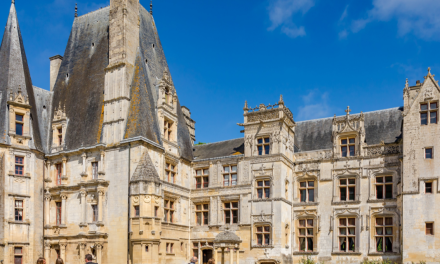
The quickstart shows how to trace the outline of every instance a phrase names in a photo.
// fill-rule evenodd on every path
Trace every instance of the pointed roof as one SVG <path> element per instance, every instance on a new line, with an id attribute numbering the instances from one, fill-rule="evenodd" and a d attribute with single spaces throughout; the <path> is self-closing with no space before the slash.
<path id="1" fill-rule="evenodd" d="M 42 150 L 41 138 L 38 123 L 38 118 L 35 106 L 35 101 L 33 88 L 21 34 L 18 22 L 14 1 L 13 1 L 11 6 L 0 49 L 0 121 L 0 142 L 9 144 L 9 140 L 7 136 L 8 130 L 7 122 L 9 121 L 7 107 L 7 97 L 11 92 L 17 94 L 20 87 L 23 96 L 28 98 L 29 103 L 32 107 L 30 111 L 31 113 L 32 123 L 33 141 L 32 141 L 35 148 Z"/>
<path id="2" fill-rule="evenodd" d="M 147 151 L 145 151 L 142 155 L 140 161 L 137 166 L 135 171 L 131 178 L 131 181 L 146 181 L 159 183 L 160 179 L 158 174 Z"/>

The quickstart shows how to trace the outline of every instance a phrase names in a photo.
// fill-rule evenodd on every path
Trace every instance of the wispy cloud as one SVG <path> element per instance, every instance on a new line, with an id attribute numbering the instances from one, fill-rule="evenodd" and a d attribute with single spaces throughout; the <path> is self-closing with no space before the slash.
<path id="1" fill-rule="evenodd" d="M 328 103 L 328 93 L 322 93 L 318 90 L 312 90 L 306 95 L 302 97 L 303 105 L 298 108 L 298 114 L 296 119 L 299 121 L 303 120 L 307 120 L 327 117 L 331 116 L 331 108 Z"/>
<path id="2" fill-rule="evenodd" d="M 341 26 L 344 28 L 338 33 L 339 39 L 345 39 L 347 37 L 348 33 L 347 29 L 346 28 L 346 19 L 348 15 L 348 8 L 349 6 L 347 5 L 344 10 L 341 16 L 340 17 L 339 22 L 339 26 Z"/>
<path id="3" fill-rule="evenodd" d="M 293 21 L 295 15 L 300 14 L 305 15 L 314 5 L 314 0 L 272 0 L 270 5 L 268 9 L 269 11 L 269 17 L 271 22 L 271 26 L 267 30 L 272 31 L 281 26 L 281 31 L 288 36 L 294 38 L 307 35 L 304 27 L 296 25 Z"/>
<path id="4" fill-rule="evenodd" d="M 412 33 L 421 38 L 426 39 L 439 39 L 440 27 L 440 16 L 438 15 L 440 12 L 440 1 L 436 0 L 373 0 L 373 9 L 368 10 L 366 18 L 359 19 L 352 22 L 351 31 L 355 33 L 358 32 L 364 28 L 370 23 L 376 21 L 385 21 L 396 20 L 398 27 L 398 34 L 401 36 Z"/>

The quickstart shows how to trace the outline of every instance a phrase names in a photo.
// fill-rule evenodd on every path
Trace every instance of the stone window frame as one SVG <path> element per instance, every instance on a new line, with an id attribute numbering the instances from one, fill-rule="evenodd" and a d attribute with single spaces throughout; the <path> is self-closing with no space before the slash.
<path id="1" fill-rule="evenodd" d="M 166 223 L 175 223 L 176 205 L 177 201 L 174 199 L 169 197 L 165 197 L 163 201 L 164 202 L 163 209 L 163 217 L 162 221 Z M 169 208 L 167 204 L 171 205 L 170 206 Z M 165 220 L 165 218 L 166 216 L 167 220 Z M 167 213 L 165 212 L 168 211 Z M 168 200 L 168 204 L 167 202 Z"/>
<path id="2" fill-rule="evenodd" d="M 359 202 L 361 193 L 360 194 L 361 186 L 361 178 L 359 174 L 353 173 L 355 174 L 344 174 L 335 176 L 333 182 L 333 194 L 334 192 L 333 198 L 333 202 L 345 202 L 350 203 L 355 202 Z M 350 178 L 355 178 L 355 200 L 346 200 L 344 201 L 340 199 L 340 190 L 339 186 L 341 178 L 342 179 L 347 179 Z M 347 192 L 347 196 L 348 198 L 348 194 Z"/>
<path id="3" fill-rule="evenodd" d="M 360 248 L 361 232 L 363 228 L 362 223 L 362 217 L 360 213 L 360 208 L 340 208 L 334 210 L 334 216 L 331 218 L 332 226 L 334 226 L 333 231 L 333 245 L 332 252 L 342 254 L 351 254 L 360 252 Z M 339 244 L 339 218 L 355 218 L 355 251 L 353 252 L 340 251 Z"/>
<path id="4" fill-rule="evenodd" d="M 422 126 L 426 125 L 437 124 L 438 122 L 438 117 L 439 111 L 438 113 L 439 107 L 439 101 L 434 100 L 432 101 L 428 101 L 420 102 L 419 107 L 419 124 Z M 435 123 L 431 123 L 431 113 L 436 113 L 436 121 Z M 426 124 L 422 124 L 422 114 L 426 114 Z M 432 109 L 430 105 L 434 103 L 436 104 L 436 108 Z M 427 109 L 422 110 L 422 105 L 427 105 Z"/>
<path id="5" fill-rule="evenodd" d="M 164 171 L 165 172 L 164 174 L 166 178 L 166 179 L 163 180 L 166 181 L 166 182 L 176 184 L 177 180 L 177 175 L 178 175 L 177 171 L 178 169 L 178 165 L 170 160 L 167 159 L 165 162 Z M 174 173 L 174 178 L 173 182 L 170 182 L 170 179 L 167 172 Z M 169 167 L 174 166 L 174 170 L 169 169 L 167 168 L 167 164 L 168 164 L 171 166 Z"/>
<path id="6" fill-rule="evenodd" d="M 15 123 L 15 132 L 17 136 L 23 136 L 24 134 L 24 128 L 25 124 L 24 122 L 25 118 L 25 114 L 23 114 L 15 112 L 14 125 Z M 21 134 L 18 134 L 17 131 L 17 126 L 20 125 L 21 125 Z M 18 120 L 17 120 L 17 116 L 21 116 L 22 121 Z"/>
<path id="7" fill-rule="evenodd" d="M 381 200 L 379 201 L 390 199 L 396 199 L 397 195 L 397 189 L 398 191 L 397 185 L 398 179 L 398 175 L 396 171 L 388 170 L 384 170 L 386 171 L 376 173 L 372 175 L 370 182 L 370 196 L 369 200 Z M 376 178 L 379 177 L 388 177 L 386 176 L 391 176 L 393 177 L 392 186 L 392 198 L 385 198 L 379 199 L 377 198 L 376 189 Z"/>
<path id="8" fill-rule="evenodd" d="M 17 198 L 13 200 L 14 204 L 13 203 L 14 209 L 14 221 L 17 222 L 24 222 L 25 218 L 25 201 L 26 200 Z M 21 220 L 17 220 L 17 212 L 18 214 L 21 210 Z M 19 206 L 17 206 L 17 202 L 21 202 L 21 207 Z"/>
<path id="9" fill-rule="evenodd" d="M 273 227 L 272 223 L 268 222 L 256 222 L 253 224 L 252 233 L 253 237 L 252 238 L 252 247 L 264 248 L 267 247 L 273 247 L 274 244 L 273 239 Z M 263 229 L 263 233 L 261 234 L 265 234 L 264 232 L 264 228 L 265 226 L 269 226 L 270 230 L 268 234 L 269 234 L 269 244 L 264 244 L 264 235 L 263 238 L 263 244 L 259 245 L 258 242 L 257 229 L 258 227 L 262 227 Z"/>
<path id="10" fill-rule="evenodd" d="M 435 150 L 434 146 L 427 146 L 423 148 L 424 160 L 433 160 L 435 156 Z M 431 158 L 426 158 L 427 153 L 426 151 L 427 149 L 431 149 Z"/>
<path id="11" fill-rule="evenodd" d="M 209 188 L 209 181 L 210 183 L 209 175 L 210 175 L 209 171 L 210 171 L 209 167 L 201 167 L 199 168 L 195 168 L 194 170 L 195 176 L 194 174 L 195 184 L 195 189 L 204 189 Z M 197 187 L 198 184 L 197 183 L 198 178 L 200 178 L 200 188 Z M 208 178 L 207 182 L 207 186 L 205 188 L 205 178 Z M 197 171 L 201 171 L 202 173 L 201 175 L 197 175 Z M 206 170 L 208 173 L 209 174 L 204 174 L 205 172 Z"/>
<path id="12" fill-rule="evenodd" d="M 253 188 L 255 191 L 254 195 L 255 199 L 263 200 L 267 200 L 273 198 L 273 177 L 269 176 L 258 176 L 260 177 L 255 177 L 254 182 L 254 188 Z M 263 190 L 263 196 L 265 196 L 264 188 L 265 189 L 267 189 L 264 182 L 269 181 L 269 197 L 263 198 L 265 197 L 259 198 L 258 195 L 258 189 L 262 188 Z M 263 187 L 258 187 L 258 183 L 259 181 L 263 181 Z"/>
<path id="13" fill-rule="evenodd" d="M 400 216 L 398 212 L 394 210 L 382 210 L 385 208 L 381 207 L 382 208 L 370 208 L 373 210 L 380 210 L 375 212 L 371 213 L 371 217 L 367 215 L 367 230 L 369 229 L 369 252 L 381 254 L 393 254 L 400 253 Z M 376 245 L 376 241 L 375 237 L 376 231 L 375 226 L 376 228 L 376 218 L 384 218 L 384 222 L 386 217 L 392 217 L 393 221 L 393 247 L 392 252 L 377 252 Z M 369 225 L 371 228 L 368 228 Z"/>
<path id="14" fill-rule="evenodd" d="M 222 205 L 221 206 L 223 213 L 223 220 L 222 222 L 226 225 L 236 225 L 240 224 L 240 200 L 232 199 L 234 200 L 221 200 Z M 237 222 L 233 224 L 233 220 L 232 211 L 236 211 L 237 213 Z M 226 221 L 226 211 L 232 212 L 231 213 L 230 217 L 230 221 L 228 224 Z M 237 207 L 235 208 L 231 207 L 233 203 L 237 203 Z M 226 208 L 225 204 L 230 204 L 230 208 Z"/>
<path id="15" fill-rule="evenodd" d="M 355 157 L 356 155 L 356 137 L 354 136 L 348 136 L 346 137 L 340 137 L 339 141 L 340 141 L 341 157 Z M 343 156 L 342 148 L 345 147 L 346 147 L 346 154 L 347 155 Z M 351 153 L 350 147 L 354 146 L 354 155 L 349 154 Z M 342 140 L 346 140 L 348 141 L 344 144 L 343 145 Z M 354 141 L 352 144 L 350 141 L 352 138 Z"/>
<path id="16" fill-rule="evenodd" d="M 435 222 L 433 221 L 425 221 L 425 235 L 434 236 L 435 234 Z M 430 233 L 428 233 L 428 224 L 431 224 L 432 225 Z"/>
<path id="17" fill-rule="evenodd" d="M 62 223 L 62 213 L 63 215 L 62 206 L 62 201 L 58 200 L 59 201 L 55 201 L 55 224 L 56 226 L 60 226 Z"/>
<path id="18" fill-rule="evenodd" d="M 18 175 L 23 176 L 25 175 L 25 155 L 14 155 L 14 175 Z M 17 167 L 21 167 L 21 174 L 17 174 Z M 17 158 L 21 158 L 22 159 L 22 163 L 17 163 Z"/>
<path id="19" fill-rule="evenodd" d="M 333 144 L 337 147 L 333 149 L 338 153 L 334 153 L 334 157 L 341 158 L 345 158 L 358 157 L 360 154 L 360 147 L 361 145 L 359 132 L 355 131 L 352 131 L 348 132 L 344 132 L 336 135 L 335 134 Z M 342 157 L 342 151 L 341 146 L 342 148 L 341 140 L 346 138 L 348 139 L 351 138 L 355 138 L 355 144 L 354 142 L 355 148 L 355 155 L 353 156 Z M 349 145 L 347 141 L 347 146 Z M 349 150 L 346 151 L 349 152 Z"/>
<path id="20" fill-rule="evenodd" d="M 318 235 L 317 237 L 318 231 L 318 218 L 316 214 L 304 214 L 304 215 L 296 217 L 295 222 L 295 231 L 294 252 L 297 253 L 301 253 L 306 254 L 314 252 L 318 252 Z M 299 241 L 300 235 L 299 229 L 301 228 L 299 224 L 300 220 L 305 220 L 307 224 L 307 219 L 312 219 L 313 221 L 313 250 L 311 251 L 301 251 L 300 249 L 300 245 Z"/>
<path id="21" fill-rule="evenodd" d="M 317 177 L 313 175 L 304 175 L 306 176 L 296 177 L 297 186 L 296 188 L 297 192 L 296 193 L 297 197 L 295 197 L 299 203 L 304 204 L 317 202 L 318 196 L 318 182 L 319 184 L 318 177 Z M 314 183 L 314 188 L 313 186 L 314 192 L 314 201 L 309 201 L 303 202 L 301 200 L 301 188 L 302 190 L 301 183 L 305 181 L 308 187 L 308 182 L 313 181 Z M 307 187 L 306 187 L 306 189 L 312 189 Z M 307 198 L 309 197 L 307 192 Z"/>
<path id="22" fill-rule="evenodd" d="M 194 215 L 195 225 L 198 226 L 208 226 L 210 223 L 210 211 L 211 209 L 210 202 L 196 202 L 198 203 L 194 203 L 195 208 L 194 209 Z M 198 213 L 201 213 L 203 218 L 201 221 L 201 224 L 198 224 Z M 198 211 L 197 206 L 201 206 L 201 210 L 199 210 Z M 208 214 L 206 218 L 205 219 L 204 213 L 206 213 Z M 208 207 L 206 210 L 204 207 L 206 204 Z M 207 223 L 205 223 L 205 220 L 207 220 Z"/>
<path id="23" fill-rule="evenodd" d="M 59 162 L 54 164 L 55 166 L 55 181 L 54 181 L 57 186 L 58 186 L 62 185 L 63 171 L 63 163 L 61 162 Z"/>
<path id="24" fill-rule="evenodd" d="M 165 116 L 164 115 L 163 122 L 163 138 L 171 142 L 176 142 L 176 136 L 175 138 L 176 130 L 176 122 Z"/>
<path id="25" fill-rule="evenodd" d="M 27 263 L 23 260 L 25 260 L 24 247 L 22 246 L 15 246 L 14 245 L 13 250 L 14 263 L 18 263 L 16 262 L 16 258 L 20 258 L 21 260 L 20 264 Z M 20 249 L 20 251 L 19 253 L 17 249 Z"/>
<path id="26" fill-rule="evenodd" d="M 426 179 L 424 180 L 420 180 L 423 184 L 419 187 L 422 187 L 421 193 L 428 194 L 428 195 L 432 194 L 436 194 L 438 192 L 437 189 L 437 184 L 438 184 L 436 179 Z M 431 183 L 431 192 L 426 192 L 426 185 L 427 183 Z"/>
<path id="27" fill-rule="evenodd" d="M 257 156 L 263 156 L 272 154 L 272 142 L 271 135 L 269 134 L 264 134 L 256 136 L 255 137 L 255 142 L 256 152 Z M 268 146 L 269 148 L 269 152 L 267 155 L 265 152 L 265 146 Z M 258 147 L 261 146 L 262 146 L 262 154 L 260 155 L 259 152 Z M 257 142 L 261 139 L 262 139 L 262 143 L 261 144 Z M 266 143 L 265 140 L 265 139 L 267 139 L 270 141 Z"/>
<path id="28" fill-rule="evenodd" d="M 228 163 L 226 164 L 221 164 L 221 169 L 220 167 L 221 173 L 221 187 L 234 187 L 238 185 L 239 177 L 239 168 L 238 163 Z M 229 185 L 225 186 L 224 183 L 225 185 L 224 177 L 225 175 L 229 175 L 229 181 L 228 179 Z M 232 185 L 232 175 L 234 174 L 236 174 L 236 184 L 234 185 Z M 230 171 L 229 172 L 225 172 L 224 168 L 226 167 L 229 167 Z M 235 173 L 232 171 L 232 167 L 236 167 L 236 169 Z"/>

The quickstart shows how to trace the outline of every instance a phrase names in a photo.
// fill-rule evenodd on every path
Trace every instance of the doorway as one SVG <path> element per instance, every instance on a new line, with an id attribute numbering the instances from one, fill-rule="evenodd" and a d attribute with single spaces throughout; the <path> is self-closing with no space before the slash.
<path id="1" fill-rule="evenodd" d="M 212 257 L 212 249 L 205 249 L 203 250 L 202 251 L 202 262 L 203 264 L 207 264 L 209 259 L 213 258 Z"/>

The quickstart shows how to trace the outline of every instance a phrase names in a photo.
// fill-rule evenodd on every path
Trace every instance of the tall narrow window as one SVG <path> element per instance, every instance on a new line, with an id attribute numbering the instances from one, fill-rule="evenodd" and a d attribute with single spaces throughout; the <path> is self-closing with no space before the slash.
<path id="1" fill-rule="evenodd" d="M 425 148 L 425 159 L 432 159 L 433 157 L 433 148 Z"/>
<path id="2" fill-rule="evenodd" d="M 270 138 L 268 137 L 257 138 L 257 143 L 258 155 L 266 155 L 270 154 Z"/>
<path id="3" fill-rule="evenodd" d="M 393 219 L 390 217 L 386 217 L 384 218 L 376 218 L 376 233 L 375 237 L 376 239 L 376 248 L 377 252 L 392 252 L 393 236 Z"/>
<path id="4" fill-rule="evenodd" d="M 433 102 L 429 103 L 425 103 L 420 105 L 420 119 L 421 125 L 436 124 L 437 124 L 438 120 L 438 103 L 436 102 Z"/>
<path id="5" fill-rule="evenodd" d="M 24 158 L 22 157 L 15 156 L 15 174 L 18 175 L 23 175 L 24 173 Z"/>
<path id="6" fill-rule="evenodd" d="M 15 221 L 23 222 L 23 200 L 15 200 Z"/>
<path id="7" fill-rule="evenodd" d="M 170 200 L 164 200 L 164 222 L 166 222 L 173 223 L 174 221 L 174 202 Z"/>
<path id="8" fill-rule="evenodd" d="M 433 193 L 432 190 L 432 182 L 425 182 L 425 193 Z"/>
<path id="9" fill-rule="evenodd" d="M 299 183 L 300 185 L 300 201 L 303 202 L 314 202 L 314 181 L 303 181 Z"/>
<path id="10" fill-rule="evenodd" d="M 61 146 L 62 144 L 63 137 L 62 128 L 58 128 L 58 145 Z"/>
<path id="11" fill-rule="evenodd" d="M 312 219 L 302 219 L 300 220 L 299 221 L 299 228 L 298 232 L 299 242 L 299 250 L 302 251 L 307 251 L 312 252 L 313 250 L 314 234 L 313 229 L 314 231 L 314 220 Z"/>
<path id="12" fill-rule="evenodd" d="M 237 166 L 235 165 L 231 165 L 227 166 L 224 166 L 223 169 L 223 186 L 236 186 L 237 184 Z"/>
<path id="13" fill-rule="evenodd" d="M 256 233 L 257 241 L 257 245 L 271 245 L 271 227 L 268 225 L 265 225 L 261 226 L 256 226 Z"/>
<path id="14" fill-rule="evenodd" d="M 430 223 L 425 223 L 426 225 L 426 235 L 434 235 L 434 227 L 432 222 Z"/>
<path id="15" fill-rule="evenodd" d="M 237 224 L 238 222 L 238 202 L 227 202 L 225 203 L 224 204 L 224 210 L 225 224 Z"/>
<path id="16" fill-rule="evenodd" d="M 98 162 L 94 162 L 90 163 L 92 164 L 92 173 L 93 179 L 98 179 Z"/>
<path id="17" fill-rule="evenodd" d="M 61 225 L 62 221 L 61 222 L 62 216 L 62 203 L 60 202 L 56 202 L 56 225 Z"/>
<path id="18" fill-rule="evenodd" d="M 62 171 L 62 164 L 60 163 L 58 164 L 56 164 L 56 181 L 57 185 L 61 185 L 62 181 L 61 183 Z"/>
<path id="19" fill-rule="evenodd" d="M 355 195 L 356 179 L 354 178 L 349 178 L 347 179 L 341 179 L 339 180 L 340 190 L 340 200 L 343 201 L 354 201 L 355 199 Z"/>
<path id="20" fill-rule="evenodd" d="M 23 127 L 24 123 L 23 119 L 23 115 L 17 114 L 16 113 L 15 127 L 16 131 L 16 135 L 23 135 Z"/>
<path id="21" fill-rule="evenodd" d="M 22 247 L 14 247 L 14 264 L 22 264 L 23 262 L 23 252 Z"/>
<path id="22" fill-rule="evenodd" d="M 196 221 L 198 226 L 207 225 L 208 225 L 209 221 L 209 204 L 200 204 L 196 205 Z"/>
<path id="23" fill-rule="evenodd" d="M 344 138 L 342 139 L 341 140 L 341 153 L 342 157 L 353 156 L 355 156 L 355 138 Z"/>
<path id="24" fill-rule="evenodd" d="M 173 253 L 173 249 L 174 243 L 166 243 L 166 253 L 171 254 Z"/>
<path id="25" fill-rule="evenodd" d="M 393 197 L 393 191 L 392 193 L 393 187 L 393 177 L 391 176 L 382 176 L 380 177 L 376 177 L 376 198 L 379 199 L 392 199 Z"/>
<path id="26" fill-rule="evenodd" d="M 355 218 L 339 218 L 339 247 L 340 251 L 345 252 L 353 252 L 355 251 L 356 229 L 355 222 Z"/>
<path id="27" fill-rule="evenodd" d="M 93 222 L 97 222 L 98 220 L 98 205 L 94 204 L 93 206 L 92 204 L 92 212 Z"/>
<path id="28" fill-rule="evenodd" d="M 198 243 L 193 243 L 193 257 L 199 257 L 198 254 Z"/>
<path id="29" fill-rule="evenodd" d="M 154 208 L 154 216 L 157 217 L 158 217 L 159 213 L 159 208 L 160 207 L 156 206 Z"/>
<path id="30" fill-rule="evenodd" d="M 134 206 L 134 215 L 135 217 L 139 217 L 140 215 L 140 209 L 138 205 Z"/>
<path id="31" fill-rule="evenodd" d="M 259 199 L 265 199 L 270 198 L 270 180 L 259 180 L 261 181 L 257 181 L 257 185 L 256 190 L 257 188 L 257 194 Z"/>
<path id="32" fill-rule="evenodd" d="M 165 170 L 166 174 L 166 178 L 165 180 L 171 183 L 175 183 L 176 169 L 175 165 L 168 163 L 166 163 L 166 167 Z"/>
<path id="33" fill-rule="evenodd" d="M 165 139 L 169 140 L 169 141 L 173 140 L 172 135 L 172 130 L 173 122 L 170 121 L 166 119 L 164 121 L 164 135 Z"/>
<path id="34" fill-rule="evenodd" d="M 200 169 L 196 170 L 196 187 L 197 189 L 204 188 L 208 188 L 209 184 L 209 169 Z"/>

